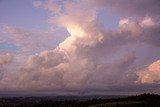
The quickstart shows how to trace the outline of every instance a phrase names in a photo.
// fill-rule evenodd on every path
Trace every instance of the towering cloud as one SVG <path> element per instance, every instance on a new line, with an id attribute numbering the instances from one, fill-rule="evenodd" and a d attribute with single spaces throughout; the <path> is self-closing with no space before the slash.
<path id="1" fill-rule="evenodd" d="M 0 81 L 0 90 L 21 90 L 31 91 L 35 90 L 42 91 L 55 91 L 53 92 L 62 91 L 66 92 L 69 91 L 83 92 L 92 91 L 118 91 L 137 92 L 154 90 L 158 86 L 160 79 L 159 61 L 160 57 L 160 38 L 159 31 L 160 33 L 159 12 L 157 10 L 159 7 L 159 2 L 156 0 L 142 0 L 138 1 L 118 0 L 120 1 L 112 0 L 94 0 L 66 1 L 61 1 L 62 3 L 50 0 L 44 2 L 38 1 L 34 2 L 34 6 L 38 7 L 42 7 L 52 12 L 53 16 L 50 18 L 50 22 L 60 28 L 64 28 L 69 32 L 69 36 L 54 49 L 45 50 L 48 40 L 44 37 L 38 38 L 31 35 L 24 40 L 30 43 L 32 38 L 36 38 L 32 46 L 36 46 L 35 49 L 39 46 L 44 45 L 43 51 L 37 54 L 28 56 L 26 63 L 20 66 L 17 66 L 14 72 L 7 72 Z M 107 29 L 101 24 L 97 17 L 97 12 L 101 11 L 102 8 L 120 14 L 122 13 L 122 18 L 119 22 L 118 28 L 113 30 Z M 14 38 L 19 38 L 17 42 L 23 45 L 21 35 L 26 37 L 26 34 L 17 33 L 17 30 L 10 32 L 10 28 L 6 31 L 13 34 Z M 41 39 L 46 40 L 39 43 L 35 41 L 41 41 Z M 154 84 L 154 88 L 148 88 Z M 150 65 L 146 69 L 146 65 Z M 146 87 L 144 91 L 142 87 Z"/>

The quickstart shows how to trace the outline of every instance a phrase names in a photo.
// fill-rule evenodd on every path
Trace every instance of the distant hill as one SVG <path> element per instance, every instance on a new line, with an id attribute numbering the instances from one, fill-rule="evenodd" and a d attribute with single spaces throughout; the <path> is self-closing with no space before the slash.
<path id="1" fill-rule="evenodd" d="M 119 97 L 114 97 L 114 98 L 110 96 L 111 97 L 106 98 L 103 96 L 99 97 L 99 96 L 89 97 L 85 96 L 67 96 L 49 97 L 16 97 L 0 98 L 0 107 L 160 107 L 160 96 L 155 94 L 148 94 L 144 93 L 146 94 L 140 94 L 140 95 L 124 97 L 120 96 Z"/>

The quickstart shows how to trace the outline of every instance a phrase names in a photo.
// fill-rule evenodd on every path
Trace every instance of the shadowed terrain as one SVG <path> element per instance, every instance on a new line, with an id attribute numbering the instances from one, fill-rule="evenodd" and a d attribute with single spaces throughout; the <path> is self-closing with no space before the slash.
<path id="1" fill-rule="evenodd" d="M 155 94 L 140 94 L 142 95 L 130 96 L 126 97 L 122 96 L 116 96 L 118 97 L 113 96 L 111 99 L 111 96 L 107 98 L 108 97 L 101 97 L 101 98 L 97 96 L 97 98 L 92 96 L 88 97 L 87 96 L 83 97 L 77 96 L 67 96 L 49 97 L 16 97 L 4 98 L 0 98 L 0 107 L 160 107 L 160 96 Z"/>

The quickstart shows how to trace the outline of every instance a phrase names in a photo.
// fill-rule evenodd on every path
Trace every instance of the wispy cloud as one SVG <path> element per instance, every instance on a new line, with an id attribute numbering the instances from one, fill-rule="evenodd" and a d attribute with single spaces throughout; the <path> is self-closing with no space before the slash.
<path id="1" fill-rule="evenodd" d="M 28 30 L 7 25 L 8 26 L 2 26 L 1 32 L 2 31 L 3 33 L 1 35 L 1 39 L 2 39 L 4 43 L 11 43 L 16 45 L 20 50 L 20 52 L 27 53 L 25 54 L 29 53 L 29 54 L 41 51 L 45 49 L 51 49 L 52 47 L 51 41 L 52 43 L 54 36 L 55 38 L 54 33 L 46 31 L 47 32 L 40 32 L 36 31 Z"/>

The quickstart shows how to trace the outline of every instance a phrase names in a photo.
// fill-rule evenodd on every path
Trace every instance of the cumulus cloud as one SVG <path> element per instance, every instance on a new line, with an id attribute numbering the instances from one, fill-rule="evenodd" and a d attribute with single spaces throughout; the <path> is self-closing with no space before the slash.
<path id="1" fill-rule="evenodd" d="M 34 5 L 39 7 L 44 6 L 48 10 L 58 14 L 51 17 L 50 20 L 52 24 L 55 24 L 66 29 L 70 35 L 54 49 L 46 49 L 50 37 L 42 36 L 32 36 L 33 33 L 26 31 L 6 27 L 4 31 L 8 34 L 13 35 L 12 39 L 21 45 L 25 45 L 32 44 L 27 49 L 34 49 L 38 47 L 43 47 L 42 52 L 34 55 L 29 55 L 25 64 L 17 67 L 15 71 L 6 73 L 2 78 L 0 82 L 0 90 L 26 90 L 30 91 L 32 90 L 55 91 L 72 91 L 85 92 L 93 90 L 94 91 L 142 91 L 144 86 L 146 90 L 150 86 L 142 83 L 154 83 L 153 91 L 159 82 L 159 68 L 160 42 L 159 29 L 160 27 L 159 20 L 153 16 L 158 16 L 158 12 L 153 5 L 158 7 L 158 1 L 155 0 L 151 1 L 148 0 L 134 1 L 119 0 L 121 1 L 101 0 L 97 1 L 91 0 L 83 1 L 85 0 L 77 1 L 68 1 L 59 6 L 58 2 L 49 0 L 45 1 L 46 2 L 35 1 Z M 113 30 L 107 29 L 101 24 L 97 18 L 97 12 L 101 10 L 101 6 L 103 9 L 104 7 L 114 11 L 121 11 L 128 14 L 120 20 L 118 28 Z M 148 64 L 152 65 L 145 69 Z M 144 10 L 140 5 L 144 5 Z M 60 11 L 60 7 L 64 9 Z M 151 64 L 155 60 L 159 60 L 155 62 Z M 53 8 L 59 8 L 57 9 L 51 9 Z"/>
<path id="2" fill-rule="evenodd" d="M 160 84 L 160 60 L 158 60 L 149 65 L 146 69 L 139 72 L 138 73 L 139 77 L 139 81 L 142 83 L 147 83 L 151 84 L 155 83 Z"/>

